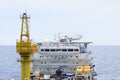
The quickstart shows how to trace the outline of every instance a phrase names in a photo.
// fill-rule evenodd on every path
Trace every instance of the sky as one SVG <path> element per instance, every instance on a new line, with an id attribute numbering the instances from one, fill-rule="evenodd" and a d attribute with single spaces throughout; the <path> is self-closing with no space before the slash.
<path id="1" fill-rule="evenodd" d="M 51 40 L 51 41 L 55 39 L 54 35 L 60 33 L 61 35 L 62 36 L 67 35 L 71 37 L 77 35 L 83 35 L 83 38 L 80 40 L 94 42 L 91 44 L 96 45 L 120 45 L 120 0 L 0 0 L 0 45 L 14 45 L 16 44 L 16 40 L 19 39 L 20 35 L 21 23 L 20 15 L 22 15 L 25 11 L 31 18 L 29 23 L 30 31 L 30 37 L 35 41 L 33 42 L 38 42 L 43 41 L 47 39 Z"/>

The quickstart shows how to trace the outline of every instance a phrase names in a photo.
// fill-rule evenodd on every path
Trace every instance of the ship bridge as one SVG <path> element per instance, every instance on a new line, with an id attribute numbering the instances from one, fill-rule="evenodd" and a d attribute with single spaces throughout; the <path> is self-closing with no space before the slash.
<path id="1" fill-rule="evenodd" d="M 48 55 L 54 55 L 52 54 L 57 55 L 59 54 L 60 55 L 73 55 L 81 53 L 87 53 L 88 52 L 87 49 L 87 45 L 93 42 L 45 42 L 43 43 L 38 43 L 39 51 L 37 51 L 41 54 Z"/>

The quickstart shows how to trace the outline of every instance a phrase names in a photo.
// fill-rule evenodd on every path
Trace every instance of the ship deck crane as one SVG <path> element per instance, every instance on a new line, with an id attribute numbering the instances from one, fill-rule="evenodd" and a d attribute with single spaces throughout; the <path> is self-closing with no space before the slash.
<path id="1" fill-rule="evenodd" d="M 36 44 L 33 44 L 31 40 L 30 39 L 29 30 L 28 23 L 28 19 L 30 19 L 30 17 L 28 17 L 26 13 L 22 13 L 24 14 L 20 17 L 22 19 L 22 23 L 21 30 L 20 40 L 16 42 L 16 50 L 19 54 L 20 56 L 20 60 L 19 60 L 21 64 L 21 80 L 30 80 L 30 63 L 31 61 L 30 57 L 33 53 L 37 51 L 37 49 L 38 49 Z"/>

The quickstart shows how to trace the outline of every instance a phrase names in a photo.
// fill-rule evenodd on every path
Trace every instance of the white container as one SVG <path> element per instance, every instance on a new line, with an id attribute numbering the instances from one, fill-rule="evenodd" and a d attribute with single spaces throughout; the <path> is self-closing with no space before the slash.
<path id="1" fill-rule="evenodd" d="M 50 75 L 44 75 L 44 79 L 48 79 L 46 80 L 50 79 Z"/>

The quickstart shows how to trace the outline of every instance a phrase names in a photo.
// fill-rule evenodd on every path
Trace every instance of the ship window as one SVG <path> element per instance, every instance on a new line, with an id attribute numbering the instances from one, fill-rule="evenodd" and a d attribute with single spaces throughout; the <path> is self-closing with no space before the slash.
<path id="1" fill-rule="evenodd" d="M 44 51 L 44 49 L 41 49 L 41 51 Z"/>
<path id="2" fill-rule="evenodd" d="M 62 51 L 67 51 L 67 49 L 62 49 Z"/>
<path id="3" fill-rule="evenodd" d="M 73 51 L 73 49 L 68 49 L 68 51 Z"/>
<path id="4" fill-rule="evenodd" d="M 74 51 L 78 51 L 78 49 L 74 49 Z"/>
<path id="5" fill-rule="evenodd" d="M 56 51 L 61 51 L 61 49 L 56 49 Z"/>
<path id="6" fill-rule="evenodd" d="M 78 58 L 78 56 L 75 57 Z"/>
<path id="7" fill-rule="evenodd" d="M 55 49 L 51 49 L 51 51 L 55 51 Z"/>
<path id="8" fill-rule="evenodd" d="M 46 49 L 44 50 L 48 52 L 49 50 L 50 49 Z"/>

